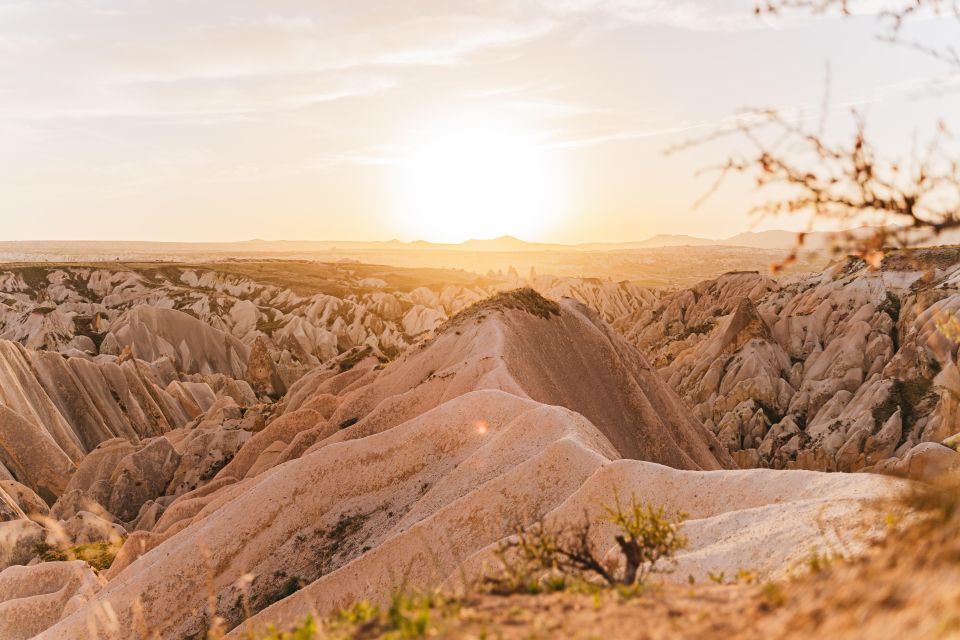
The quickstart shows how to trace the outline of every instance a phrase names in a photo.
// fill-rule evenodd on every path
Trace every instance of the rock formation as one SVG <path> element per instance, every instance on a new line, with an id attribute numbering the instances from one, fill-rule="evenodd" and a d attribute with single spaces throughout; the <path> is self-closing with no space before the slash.
<path id="1" fill-rule="evenodd" d="M 927 271 L 895 256 L 877 273 L 856 262 L 838 263 L 822 274 L 776 280 L 754 273 L 733 273 L 678 291 L 648 289 L 627 283 L 511 272 L 486 278 L 447 273 L 448 282 L 422 283 L 410 273 L 358 264 L 230 263 L 200 266 L 22 267 L 0 273 L 0 610 L 0 637 L 107 638 L 140 620 L 163 638 L 203 637 L 211 623 L 208 601 L 231 628 L 241 623 L 248 602 L 254 624 L 291 625 L 313 611 L 325 613 L 360 599 L 384 600 L 403 575 L 412 587 L 451 583 L 464 571 L 476 573 L 515 524 L 569 520 L 597 510 L 617 490 L 692 515 L 684 527 L 692 545 L 678 557 L 677 580 L 750 568 L 769 578 L 787 574 L 813 549 L 828 544 L 823 531 L 854 522 L 865 503 L 899 490 L 901 482 L 874 474 L 828 474 L 805 470 L 869 470 L 927 480 L 960 467 L 958 342 L 960 265 L 932 249 L 915 257 Z M 102 544 L 120 546 L 112 566 L 95 575 L 83 562 L 51 562 L 41 551 Z M 597 526 L 597 541 L 611 532 Z"/>
<path id="2" fill-rule="evenodd" d="M 664 296 L 620 323 L 621 329 L 638 345 L 743 466 L 851 471 L 868 468 L 902 471 L 899 464 L 921 442 L 946 443 L 960 431 L 960 384 L 956 364 L 959 341 L 950 332 L 960 307 L 960 250 L 947 248 L 918 250 L 908 256 L 893 253 L 878 272 L 857 260 L 838 263 L 820 275 L 793 278 L 780 282 L 755 273 L 732 273 L 693 288 Z"/>
<path id="3" fill-rule="evenodd" d="M 242 621 L 244 597 L 257 615 L 250 623 L 275 622 L 285 627 L 313 611 L 325 612 L 363 598 L 382 600 L 393 591 L 397 574 L 413 585 L 436 584 L 456 576 L 459 566 L 477 567 L 515 522 L 528 523 L 541 517 L 566 518 L 600 506 L 614 488 L 689 511 L 692 546 L 679 560 L 683 573 L 705 578 L 707 571 L 732 571 L 749 556 L 764 575 L 781 575 L 821 539 L 820 523 L 849 520 L 863 502 L 890 491 L 880 476 L 833 476 L 809 472 L 723 471 L 733 461 L 638 352 L 585 305 L 569 300 L 553 303 L 528 290 L 497 296 L 454 317 L 432 337 L 385 366 L 373 351 L 360 352 L 345 366 L 320 369 L 293 383 L 265 428 L 250 437 L 207 484 L 175 496 L 169 494 L 143 502 L 135 527 L 105 577 L 109 582 L 84 605 L 52 622 L 39 638 L 77 638 L 128 626 L 139 604 L 147 626 L 166 638 L 201 637 L 211 622 L 204 609 L 212 586 L 218 614 L 232 626 Z M 102 477 L 120 454 L 103 452 L 94 466 Z M 767 550 L 761 562 L 753 555 L 758 539 Z M 109 607 L 115 622 L 97 614 Z M 81 467 L 76 477 L 94 475 Z"/>

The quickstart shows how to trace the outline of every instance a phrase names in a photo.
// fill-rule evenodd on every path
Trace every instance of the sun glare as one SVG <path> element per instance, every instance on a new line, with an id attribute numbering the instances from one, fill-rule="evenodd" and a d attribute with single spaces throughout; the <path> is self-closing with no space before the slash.
<path id="1" fill-rule="evenodd" d="M 461 121 L 431 128 L 418 134 L 402 158 L 396 175 L 397 209 L 403 226 L 415 238 L 437 242 L 459 242 L 469 239 L 485 239 L 510 234 L 526 239 L 533 239 L 558 217 L 562 203 L 561 184 L 549 153 L 529 136 L 498 123 L 483 121 Z"/>

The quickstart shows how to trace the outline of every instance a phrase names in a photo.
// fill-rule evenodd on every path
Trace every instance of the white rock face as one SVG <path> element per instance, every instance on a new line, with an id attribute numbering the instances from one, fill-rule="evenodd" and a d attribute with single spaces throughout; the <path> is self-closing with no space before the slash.
<path id="1" fill-rule="evenodd" d="M 778 281 L 753 273 L 734 273 L 681 291 L 655 291 L 627 283 L 512 273 L 484 280 L 457 271 L 423 284 L 409 273 L 358 264 L 321 265 L 292 262 L 104 269 L 70 267 L 0 272 L 0 378 L 0 568 L 36 561 L 36 546 L 126 539 L 112 567 L 91 583 L 72 569 L 45 569 L 36 594 L 22 591 L 32 574 L 16 566 L 0 574 L 0 613 L 16 610 L 20 627 L 41 638 L 106 638 L 142 619 L 163 638 L 203 637 L 211 588 L 217 613 L 233 625 L 240 621 L 238 580 L 249 573 L 254 624 L 289 626 L 313 611 L 325 613 L 360 599 L 385 600 L 403 574 L 411 587 L 438 584 L 479 568 L 516 522 L 565 521 L 599 509 L 614 489 L 691 514 L 685 530 L 692 544 L 678 559 L 678 580 L 749 567 L 768 577 L 783 576 L 813 549 L 831 550 L 823 532 L 855 521 L 865 503 L 901 490 L 904 482 L 874 474 L 828 474 L 797 469 L 869 469 L 926 480 L 959 466 L 960 454 L 939 442 L 956 442 L 960 381 L 948 320 L 957 310 L 957 269 L 949 266 L 921 278 L 897 263 L 878 273 L 843 264 L 819 276 Z M 524 291 L 489 297 L 524 283 L 547 297 Z M 610 545 L 612 531 L 599 524 L 596 542 Z M 290 580 L 307 585 L 290 596 Z"/>
<path id="2" fill-rule="evenodd" d="M 477 569 L 514 523 L 575 518 L 609 500 L 612 488 L 689 512 L 691 546 L 679 559 L 683 578 L 751 566 L 770 576 L 782 575 L 814 546 L 824 545 L 822 523 L 848 522 L 866 501 L 888 493 L 891 480 L 874 475 L 830 475 L 810 472 L 734 471 L 725 451 L 639 353 L 588 308 L 569 299 L 557 306 L 527 294 L 518 298 L 509 294 L 456 318 L 438 335 L 383 367 L 370 349 L 342 361 L 345 366 L 314 371 L 293 384 L 278 408 L 281 415 L 249 439 L 209 484 L 176 497 L 161 509 L 145 504 L 140 529 L 131 535 L 106 577 L 110 582 L 86 605 L 47 629 L 39 638 L 81 638 L 88 634 L 97 611 L 109 606 L 121 628 L 131 623 L 137 594 L 153 594 L 143 613 L 146 623 L 166 639 L 204 633 L 204 606 L 212 584 L 219 613 L 236 625 L 237 580 L 249 572 L 255 624 L 288 626 L 312 611 L 324 613 L 359 599 L 385 600 L 393 590 L 398 569 L 411 587 L 433 584 Z M 307 586 L 271 605 L 285 589 L 285 576 L 294 576 Z M 609 530 L 597 527 L 597 539 L 612 543 Z M 221 569 L 211 577 L 203 568 L 212 564 Z M 762 560 L 755 553 L 758 540 L 765 550 Z"/>
<path id="3" fill-rule="evenodd" d="M 299 276 L 272 275 L 288 281 L 298 290 L 259 281 L 256 267 L 248 277 L 218 270 L 164 266 L 135 268 L 110 265 L 103 268 L 35 266 L 0 273 L 0 393 L 0 481 L 23 488 L 0 498 L 7 533 L 0 542 L 0 567 L 31 560 L 37 541 L 54 540 L 57 545 L 83 544 L 98 536 L 96 522 L 103 521 L 102 530 L 133 531 L 159 519 L 174 497 L 203 489 L 270 418 L 273 400 L 307 371 L 328 361 L 334 367 L 347 367 L 338 358 L 399 353 L 448 317 L 442 305 L 455 308 L 488 295 L 491 289 L 468 288 L 473 277 L 460 275 L 441 282 L 443 295 L 426 287 L 393 290 L 385 279 L 357 272 L 362 267 L 308 267 L 320 290 L 311 292 L 299 286 Z M 24 510 L 23 491 L 36 495 L 43 508 Z M 269 457 L 249 461 L 255 472 L 269 468 Z M 263 447 L 278 456 L 275 442 Z M 52 520 L 31 519 L 37 512 Z M 416 306 L 425 300 L 437 308 Z"/>
<path id="4" fill-rule="evenodd" d="M 0 637 L 9 640 L 27 640 L 44 631 L 66 615 L 81 607 L 100 590 L 106 581 L 100 577 L 85 563 L 81 561 L 46 563 L 30 567 L 14 566 L 0 572 Z"/>
<path id="5" fill-rule="evenodd" d="M 941 442 L 960 432 L 960 379 L 956 367 L 960 331 L 951 331 L 951 321 L 960 329 L 960 291 L 957 287 L 960 253 L 955 249 L 925 249 L 909 257 L 893 254 L 881 271 L 872 272 L 859 262 L 840 264 L 819 275 L 779 282 L 755 273 L 732 273 L 650 303 L 619 325 L 720 438 L 739 462 L 753 466 L 851 471 L 871 467 L 890 457 L 901 457 L 921 442 Z"/>
<path id="6" fill-rule="evenodd" d="M 435 329 L 446 319 L 446 315 L 442 311 L 425 307 L 421 305 L 416 305 L 404 317 L 402 323 L 404 332 L 408 335 L 418 335 Z"/>
<path id="7" fill-rule="evenodd" d="M 166 357 L 175 363 L 177 370 L 184 373 L 201 374 L 224 373 L 235 378 L 242 378 L 250 349 L 233 336 L 228 335 L 185 313 L 173 309 L 139 306 L 125 314 L 111 325 L 110 332 L 121 349 L 128 348 L 133 357 L 150 362 Z"/>

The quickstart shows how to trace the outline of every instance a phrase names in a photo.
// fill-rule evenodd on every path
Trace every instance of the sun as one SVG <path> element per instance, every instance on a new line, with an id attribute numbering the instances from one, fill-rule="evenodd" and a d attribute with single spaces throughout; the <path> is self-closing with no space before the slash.
<path id="1" fill-rule="evenodd" d="M 529 239 L 543 232 L 559 216 L 563 198 L 554 160 L 548 151 L 530 135 L 494 121 L 474 119 L 437 124 L 417 133 L 402 155 L 396 170 L 396 208 L 402 228 L 415 238 L 437 242 L 461 242 L 468 239 L 485 239 L 506 235 Z"/>

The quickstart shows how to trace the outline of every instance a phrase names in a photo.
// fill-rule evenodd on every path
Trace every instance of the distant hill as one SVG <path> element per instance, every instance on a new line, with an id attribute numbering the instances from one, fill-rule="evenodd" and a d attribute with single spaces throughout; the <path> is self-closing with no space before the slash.
<path id="1" fill-rule="evenodd" d="M 637 249 L 678 246 L 706 246 L 719 244 L 714 240 L 685 235 L 671 234 L 659 234 L 641 241 L 618 243 L 591 243 L 575 245 L 576 249 L 587 251 L 621 251 Z"/>
<path id="2" fill-rule="evenodd" d="M 797 239 L 797 232 L 781 230 L 758 232 L 745 232 L 723 239 L 712 239 L 680 234 L 659 234 L 640 241 L 617 243 L 592 243 L 575 245 L 576 249 L 587 251 L 624 251 L 654 248 L 689 246 L 703 247 L 708 246 L 747 247 L 769 249 L 788 249 L 793 247 Z M 828 243 L 829 234 L 818 233 L 809 235 L 807 239 L 808 246 L 820 246 Z"/>
<path id="3" fill-rule="evenodd" d="M 721 241 L 718 243 L 727 246 L 740 246 L 771 249 L 786 248 L 792 247 L 796 244 L 798 235 L 796 232 L 779 230 L 770 230 L 772 231 L 754 232 L 744 232 Z M 806 240 L 812 240 L 814 236 L 823 235 L 827 234 L 810 234 Z"/>
<path id="4" fill-rule="evenodd" d="M 523 251 L 568 251 L 574 248 L 568 245 L 529 242 L 506 235 L 498 238 L 487 240 L 469 240 L 458 245 L 443 245 L 454 250 L 475 251 L 512 252 Z"/>
<path id="5" fill-rule="evenodd" d="M 796 244 L 798 236 L 797 232 L 777 230 L 758 232 L 744 232 L 718 242 L 724 246 L 738 246 L 769 249 L 786 249 L 793 248 Z M 947 245 L 960 243 L 960 231 L 955 230 L 946 232 L 933 240 L 929 240 L 925 233 L 917 233 L 913 235 L 913 242 L 919 246 Z M 812 232 L 805 235 L 803 247 L 809 249 L 818 249 L 830 246 L 835 240 L 836 232 Z M 861 227 L 848 232 L 857 237 L 866 237 L 875 232 L 875 228 L 869 227 Z"/>
<path id="6" fill-rule="evenodd" d="M 170 257 L 204 254 L 213 257 L 252 257 L 268 255 L 313 254 L 321 253 L 340 254 L 387 254 L 395 252 L 506 253 L 559 252 L 571 253 L 624 252 L 673 247 L 742 247 L 769 250 L 789 250 L 797 244 L 797 232 L 783 230 L 743 232 L 724 239 L 711 239 L 681 234 L 659 234 L 640 241 L 584 243 L 573 245 L 530 242 L 507 235 L 491 239 L 472 239 L 458 244 L 421 241 L 405 242 L 397 240 L 381 241 L 331 241 L 253 240 L 234 242 L 71 241 L 14 241 L 0 242 L 0 260 L 10 261 L 40 259 L 50 260 L 119 259 L 133 259 L 139 256 Z M 817 249 L 830 245 L 834 234 L 829 232 L 814 232 L 806 235 L 804 248 Z M 954 230 L 930 242 L 918 234 L 916 243 L 921 246 L 960 244 L 960 230 Z M 870 233 L 872 229 L 863 227 L 852 232 L 857 235 Z"/>

